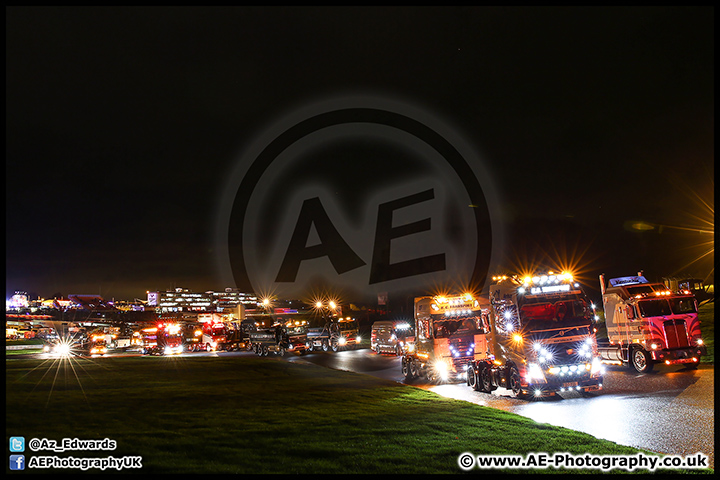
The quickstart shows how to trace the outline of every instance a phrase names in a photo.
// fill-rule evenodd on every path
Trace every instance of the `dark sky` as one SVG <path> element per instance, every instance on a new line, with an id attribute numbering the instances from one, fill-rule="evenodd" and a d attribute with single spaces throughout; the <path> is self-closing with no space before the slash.
<path id="1" fill-rule="evenodd" d="M 237 156 L 269 123 L 303 102 L 340 92 L 379 94 L 406 99 L 456 124 L 482 153 L 503 198 L 502 217 L 507 234 L 507 266 L 559 255 L 576 262 L 593 288 L 598 274 L 631 275 L 643 268 L 650 278 L 682 273 L 705 276 L 712 272 L 713 254 L 694 261 L 709 249 L 710 234 L 676 228 L 714 229 L 714 8 L 42 8 L 8 7 L 6 13 L 6 294 L 22 289 L 42 296 L 98 293 L 109 298 L 145 298 L 145 291 L 181 286 L 197 290 L 222 289 L 215 262 L 214 226 L 220 197 Z M 641 220 L 653 229 L 633 229 Z"/>

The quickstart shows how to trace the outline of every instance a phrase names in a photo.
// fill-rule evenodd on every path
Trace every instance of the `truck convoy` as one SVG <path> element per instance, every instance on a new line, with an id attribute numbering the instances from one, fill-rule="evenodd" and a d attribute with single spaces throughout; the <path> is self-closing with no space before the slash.
<path id="1" fill-rule="evenodd" d="M 490 290 L 488 352 L 486 357 L 472 361 L 467 371 L 467 384 L 479 391 L 490 392 L 499 387 L 509 388 L 518 398 L 552 396 L 559 392 L 571 391 L 588 392 L 602 389 L 603 371 L 594 331 L 594 312 L 591 303 L 571 273 L 547 273 L 533 275 L 494 277 Z"/>
<path id="2" fill-rule="evenodd" d="M 402 357 L 402 371 L 407 379 L 424 378 L 431 380 L 463 380 L 475 390 L 489 393 L 500 387 L 508 389 L 518 398 L 550 396 L 563 391 L 594 391 L 602 388 L 603 370 L 594 333 L 594 313 L 590 302 L 580 286 L 569 273 L 555 274 L 550 272 L 538 275 L 493 277 L 488 301 L 468 293 L 454 296 L 419 297 L 415 299 L 415 346 Z"/>
<path id="3" fill-rule="evenodd" d="M 598 350 L 604 363 L 630 366 L 640 373 L 652 371 L 655 363 L 663 363 L 667 365 L 682 364 L 689 368 L 697 368 L 702 355 L 706 355 L 706 348 L 702 339 L 697 312 L 697 302 L 695 296 L 688 290 L 673 291 L 660 283 L 649 283 L 645 277 L 640 274 L 635 276 L 612 278 L 606 286 L 604 275 L 600 275 L 600 283 L 608 338 L 599 340 Z"/>

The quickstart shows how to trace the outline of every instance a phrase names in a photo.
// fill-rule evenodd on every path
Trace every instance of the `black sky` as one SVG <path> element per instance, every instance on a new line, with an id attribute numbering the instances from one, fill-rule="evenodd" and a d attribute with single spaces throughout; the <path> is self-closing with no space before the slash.
<path id="1" fill-rule="evenodd" d="M 180 286 L 200 290 L 224 288 L 215 269 L 213 232 L 220 194 L 237 155 L 269 122 L 305 101 L 341 92 L 380 94 L 409 100 L 453 122 L 481 151 L 504 199 L 502 216 L 509 234 L 508 265 L 556 253 L 579 259 L 593 285 L 598 273 L 625 275 L 644 268 L 651 277 L 682 273 L 706 276 L 712 271 L 713 255 L 688 265 L 712 236 L 667 227 L 700 225 L 713 220 L 712 211 L 699 205 L 696 195 L 714 208 L 714 8 L 376 8 L 130 8 L 8 7 L 6 15 L 6 294 L 20 289 L 41 295 L 91 293 L 123 299 L 145 298 L 145 291 Z M 665 227 L 641 232 L 627 227 L 640 220 Z"/>

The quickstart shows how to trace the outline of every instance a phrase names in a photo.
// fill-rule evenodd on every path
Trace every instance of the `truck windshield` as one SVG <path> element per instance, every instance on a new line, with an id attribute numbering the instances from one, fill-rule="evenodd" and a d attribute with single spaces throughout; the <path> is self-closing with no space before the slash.
<path id="1" fill-rule="evenodd" d="M 539 299 L 522 305 L 520 311 L 521 320 L 523 325 L 531 330 L 554 328 L 561 327 L 584 326 L 588 325 L 592 320 L 592 310 L 587 301 L 583 298 L 576 297 L 572 298 L 562 298 L 554 301 L 547 299 Z"/>
<path id="2" fill-rule="evenodd" d="M 670 298 L 669 300 L 673 313 L 678 314 L 693 313 L 697 313 L 695 299 L 686 297 L 682 297 L 680 298 Z"/>
<path id="3" fill-rule="evenodd" d="M 638 302 L 638 306 L 642 317 L 652 317 L 670 315 L 672 314 L 669 303 L 668 303 L 667 299 L 653 299 L 651 300 L 646 300 Z"/>
<path id="4" fill-rule="evenodd" d="M 637 303 L 642 317 L 649 317 L 664 316 L 674 314 L 696 313 L 696 310 L 694 298 L 685 297 L 679 298 L 643 300 Z"/>
<path id="5" fill-rule="evenodd" d="M 464 317 L 466 318 L 445 319 L 447 318 L 435 319 L 433 323 L 434 334 L 435 338 L 445 338 L 462 335 L 473 335 L 479 333 L 483 333 L 481 327 L 482 323 L 479 317 Z"/>

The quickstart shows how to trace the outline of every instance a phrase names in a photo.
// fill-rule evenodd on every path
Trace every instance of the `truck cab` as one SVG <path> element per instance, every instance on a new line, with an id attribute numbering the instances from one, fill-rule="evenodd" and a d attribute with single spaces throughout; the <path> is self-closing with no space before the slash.
<path id="1" fill-rule="evenodd" d="M 601 389 L 603 369 L 598 354 L 593 325 L 594 313 L 589 300 L 571 274 L 546 272 L 541 274 L 521 276 L 497 276 L 490 288 L 490 350 L 487 358 L 474 361 L 467 371 L 467 383 L 476 390 L 489 393 L 499 387 L 509 389 L 517 398 L 552 396 L 560 392 L 578 391 L 582 393 Z"/>
<path id="2" fill-rule="evenodd" d="M 603 274 L 600 278 L 607 333 L 607 338 L 598 343 L 603 362 L 610 364 L 627 365 L 642 373 L 651 371 L 656 363 L 663 363 L 667 365 L 681 364 L 689 368 L 698 368 L 701 356 L 706 354 L 706 348 L 702 339 L 697 311 L 697 302 L 695 296 L 688 290 L 671 290 L 663 283 L 650 283 L 643 275 L 613 278 L 606 284 Z"/>
<path id="3" fill-rule="evenodd" d="M 357 320 L 351 317 L 343 317 L 337 319 L 339 334 L 337 344 L 339 349 L 355 349 L 361 341 L 361 338 L 359 334 L 359 325 Z"/>
<path id="4" fill-rule="evenodd" d="M 379 354 L 387 353 L 398 356 L 402 356 L 414 339 L 414 334 L 413 329 L 407 320 L 386 320 L 373 323 L 371 331 L 371 350 Z"/>
<path id="5" fill-rule="evenodd" d="M 487 332 L 489 326 L 487 322 L 487 301 L 468 293 L 451 296 L 442 295 L 418 297 L 414 299 L 415 339 L 412 349 L 408 349 L 404 352 L 402 362 L 402 371 L 406 379 L 424 378 L 432 382 L 457 382 L 465 378 L 467 365 L 474 359 L 486 358 L 488 354 Z"/>

